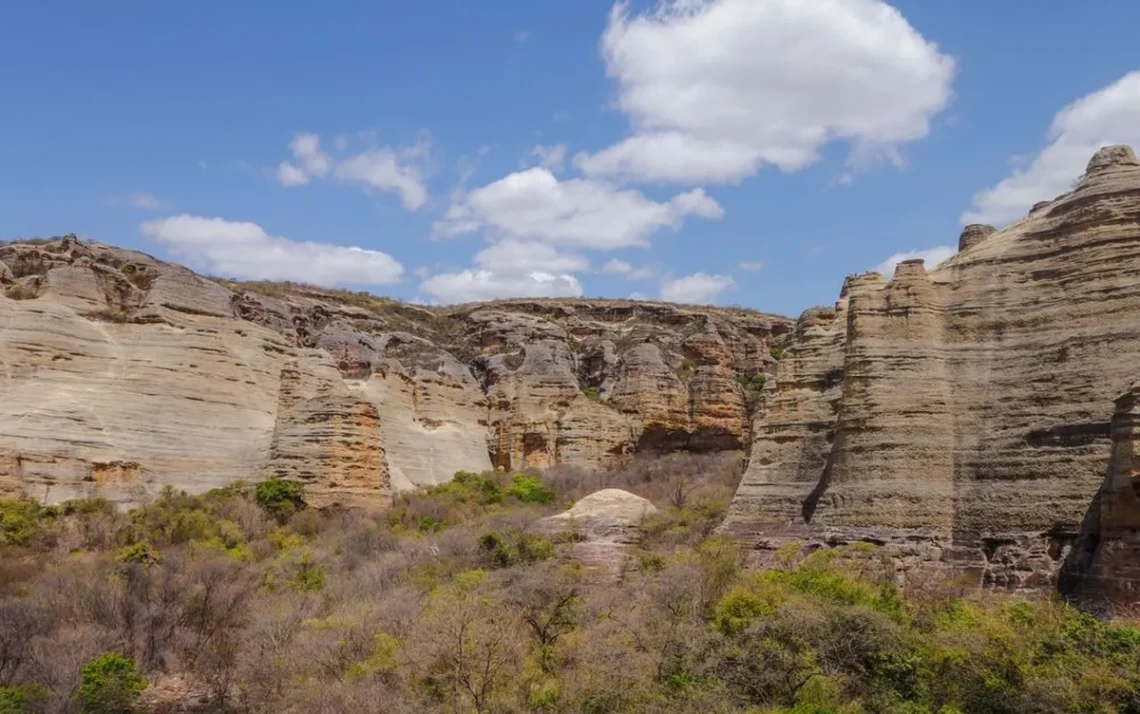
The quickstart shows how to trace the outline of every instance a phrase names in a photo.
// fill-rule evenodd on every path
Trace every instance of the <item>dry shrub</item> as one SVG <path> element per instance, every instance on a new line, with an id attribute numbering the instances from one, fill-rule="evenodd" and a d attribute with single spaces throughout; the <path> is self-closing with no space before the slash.
<path id="1" fill-rule="evenodd" d="M 727 503 L 731 498 L 741 477 L 741 455 L 737 452 L 720 452 L 704 454 L 679 452 L 658 457 L 646 456 L 636 457 L 615 468 L 597 471 L 569 466 L 555 466 L 543 472 L 542 477 L 548 486 L 555 491 L 561 502 L 574 502 L 591 493 L 606 488 L 622 489 L 646 498 L 660 508 L 676 507 L 681 509 L 695 500 L 706 500 Z"/>

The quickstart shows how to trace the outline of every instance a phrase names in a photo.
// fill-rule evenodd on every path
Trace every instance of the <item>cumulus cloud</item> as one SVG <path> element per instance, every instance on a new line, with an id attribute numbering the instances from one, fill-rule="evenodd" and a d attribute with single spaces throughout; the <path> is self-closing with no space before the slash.
<path id="1" fill-rule="evenodd" d="M 876 272 L 881 273 L 888 278 L 892 276 L 898 263 L 906 260 L 921 259 L 925 261 L 927 269 L 931 269 L 955 254 L 958 250 L 953 246 L 944 245 L 922 250 L 916 250 L 894 254 L 872 269 Z"/>
<path id="2" fill-rule="evenodd" d="M 661 289 L 661 298 L 666 301 L 682 303 L 699 304 L 714 303 L 723 292 L 736 287 L 736 283 L 730 276 L 722 275 L 712 275 L 701 272 L 677 278 L 668 279 L 662 282 Z"/>
<path id="3" fill-rule="evenodd" d="M 321 149 L 319 135 L 303 133 L 296 135 L 289 146 L 294 158 L 295 164 L 284 161 L 279 164 L 277 174 L 279 182 L 286 186 L 295 186 L 307 184 L 311 178 L 326 176 L 334 163 L 332 157 Z"/>
<path id="4" fill-rule="evenodd" d="M 602 268 L 602 272 L 606 274 L 626 275 L 633 270 L 633 266 L 628 262 L 618 259 L 610 259 Z"/>
<path id="5" fill-rule="evenodd" d="M 407 210 L 415 210 L 426 204 L 428 193 L 422 179 L 421 168 L 413 163 L 406 163 L 401 153 L 387 148 L 369 150 L 351 157 L 338 164 L 335 170 L 335 176 L 340 179 L 361 184 L 366 187 L 378 190 L 397 193 Z"/>
<path id="6" fill-rule="evenodd" d="M 619 259 L 611 259 L 602 266 L 601 272 L 605 274 L 622 276 L 629 280 L 641 280 L 653 277 L 656 273 L 655 269 L 649 266 L 635 267 L 626 261 Z"/>
<path id="7" fill-rule="evenodd" d="M 574 163 L 588 175 L 614 175 L 649 181 L 689 183 L 738 182 L 769 163 L 791 172 L 815 162 L 823 145 L 836 140 L 851 144 L 850 163 L 857 165 L 880 159 L 901 163 L 900 146 L 928 135 L 932 118 L 950 103 L 955 61 L 921 36 L 894 7 L 877 0 L 659 0 L 652 10 L 631 16 L 626 2 L 615 5 L 601 43 L 607 72 L 617 83 L 616 106 L 631 120 L 632 134 L 624 140 L 595 154 L 578 154 Z"/>
<path id="8" fill-rule="evenodd" d="M 475 255 L 475 262 L 479 267 L 503 273 L 528 273 L 542 271 L 557 273 L 577 272 L 589 269 L 590 263 L 586 257 L 576 253 L 563 252 L 550 245 L 538 242 L 507 239 L 489 246 Z"/>
<path id="9" fill-rule="evenodd" d="M 738 264 L 739 269 L 746 271 L 758 271 L 764 268 L 764 263 L 760 261 L 743 261 Z"/>
<path id="10" fill-rule="evenodd" d="M 572 179 L 561 181 L 548 169 L 536 167 L 511 174 L 490 184 L 471 190 L 450 207 L 443 220 L 436 223 L 434 231 L 437 236 L 450 237 L 481 231 L 497 237 L 540 241 L 557 245 L 603 250 L 648 245 L 649 236 L 664 228 L 679 228 L 687 216 L 721 219 L 724 209 L 700 188 L 675 196 L 667 202 L 657 202 L 632 189 L 619 188 L 607 182 L 591 179 Z"/>
<path id="11" fill-rule="evenodd" d="M 381 285 L 399 282 L 403 273 L 403 267 L 387 253 L 353 246 L 342 246 L 322 242 L 298 241 L 268 234 L 259 224 L 184 214 L 145 222 L 139 226 L 142 234 L 167 246 L 173 254 L 201 269 L 217 275 L 256 280 L 290 280 L 330 286 L 351 285 Z"/>
<path id="12" fill-rule="evenodd" d="M 338 160 L 322 149 L 319 135 L 304 133 L 296 136 L 290 145 L 293 161 L 282 161 L 277 167 L 276 178 L 283 186 L 292 187 L 308 184 L 312 179 L 331 176 L 341 181 L 358 185 L 366 189 L 396 193 L 407 210 L 415 210 L 427 203 L 428 193 L 425 183 L 426 162 L 430 155 L 430 139 L 425 137 L 413 145 L 402 147 L 373 147 Z M 334 142 L 338 148 L 348 145 L 346 138 L 340 135 Z"/>
<path id="13" fill-rule="evenodd" d="M 581 284 L 575 276 L 567 274 L 554 274 L 543 271 L 535 271 L 530 273 L 506 275 L 483 269 L 469 269 L 458 272 L 438 274 L 427 279 L 420 286 L 421 290 L 433 296 L 437 302 L 450 303 L 480 301 L 498 298 L 521 297 L 580 297 L 583 293 Z"/>
<path id="14" fill-rule="evenodd" d="M 1035 202 L 1051 199 L 1069 190 L 1097 149 L 1110 144 L 1131 144 L 1140 147 L 1140 71 L 1133 71 L 1109 85 L 1078 99 L 1059 111 L 1054 118 L 1047 137 L 1047 146 L 1024 168 L 1020 168 L 994 186 L 979 193 L 973 198 L 973 208 L 961 216 L 962 224 L 977 223 L 1003 224 L 1024 216 Z"/>
<path id="15" fill-rule="evenodd" d="M 490 245 L 477 253 L 474 258 L 475 268 L 426 276 L 420 286 L 420 291 L 434 297 L 436 301 L 447 303 L 478 301 L 504 297 L 577 297 L 582 295 L 582 285 L 573 273 L 588 270 L 591 264 L 586 257 L 576 253 L 561 251 L 549 244 L 513 239 L 506 239 Z"/>

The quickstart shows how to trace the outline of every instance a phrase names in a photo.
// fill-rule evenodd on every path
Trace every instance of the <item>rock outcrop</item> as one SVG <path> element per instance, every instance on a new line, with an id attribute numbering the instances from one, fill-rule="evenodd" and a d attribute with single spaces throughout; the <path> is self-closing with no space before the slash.
<path id="1" fill-rule="evenodd" d="M 641 542 L 641 529 L 645 519 L 657 513 L 657 509 L 646 499 L 621 489 L 610 488 L 597 491 L 582 498 L 566 511 L 539 520 L 531 526 L 532 531 L 572 540 L 567 555 L 576 559 L 585 567 L 598 568 L 612 577 L 631 565 L 629 547 Z"/>
<path id="2" fill-rule="evenodd" d="M 621 489 L 609 488 L 594 492 L 582 498 L 566 511 L 538 520 L 533 528 L 538 532 L 552 534 L 573 534 L 577 540 L 591 542 L 604 542 L 624 544 L 634 544 L 640 542 L 640 529 L 645 518 L 656 513 L 657 509 L 646 499 Z"/>
<path id="3" fill-rule="evenodd" d="M 167 484 L 193 492 L 273 474 L 303 480 L 316 503 L 386 504 L 393 492 L 448 481 L 456 471 L 568 463 L 592 468 L 640 450 L 741 448 L 749 440 L 748 379 L 771 369 L 770 349 L 782 343 L 792 324 L 788 319 L 741 309 L 692 307 L 635 301 L 516 300 L 442 308 L 418 307 L 363 294 L 284 284 L 246 284 L 208 279 L 134 251 L 67 238 L 0 244 L 0 494 L 28 494 L 50 502 L 97 494 L 125 504 L 146 500 Z"/>
<path id="4" fill-rule="evenodd" d="M 920 260 L 902 262 L 890 280 L 873 273 L 849 277 L 834 308 L 809 310 L 799 319 L 758 410 L 749 464 L 723 529 L 751 543 L 760 562 L 781 546 L 799 540 L 809 547 L 862 540 L 888 546 L 898 579 L 921 581 L 940 573 L 966 574 L 982 583 L 1013 590 L 1036 591 L 1052 586 L 1089 524 L 1086 515 L 1113 461 L 1101 516 L 1100 568 L 1118 585 L 1128 569 L 1136 576 L 1138 511 L 1129 500 L 1134 480 L 1134 392 L 1113 403 L 1140 370 L 1140 163 L 1126 146 L 1099 150 L 1074 191 L 1034 208 L 1028 217 L 1001 230 L 971 225 L 963 233 L 958 254 L 929 272 Z"/>

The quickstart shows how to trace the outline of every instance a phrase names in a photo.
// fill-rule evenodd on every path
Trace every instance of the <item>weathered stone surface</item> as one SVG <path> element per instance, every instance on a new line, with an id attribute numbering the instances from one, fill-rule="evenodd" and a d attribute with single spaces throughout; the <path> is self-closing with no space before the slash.
<path id="1" fill-rule="evenodd" d="M 620 489 L 603 489 L 583 497 L 567 511 L 541 519 L 530 526 L 532 531 L 557 537 L 573 537 L 565 555 L 576 559 L 585 568 L 594 569 L 598 578 L 604 580 L 616 578 L 625 570 L 636 569 L 637 565 L 630 552 L 630 546 L 641 542 L 641 527 L 646 518 L 658 511 L 648 500 Z"/>
<path id="2" fill-rule="evenodd" d="M 1016 223 L 968 244 L 963 251 L 929 273 L 920 262 L 903 262 L 889 282 L 872 273 L 849 278 L 835 310 L 810 310 L 799 321 L 757 416 L 750 463 L 723 529 L 756 545 L 760 561 L 770 549 L 796 539 L 823 544 L 863 540 L 889 545 L 901 570 L 968 573 L 980 582 L 1018 590 L 1039 590 L 1054 582 L 1075 541 L 1114 452 L 1110 426 L 1114 399 L 1140 370 L 1140 165 L 1130 149 L 1114 147 L 1099 151 L 1075 189 Z"/>
<path id="3" fill-rule="evenodd" d="M 1140 382 L 1136 382 L 1118 398 L 1111 425 L 1112 450 L 1104 480 L 1086 515 L 1079 540 L 1067 554 L 1061 577 L 1062 591 L 1098 609 L 1108 611 L 1121 610 L 1132 614 L 1140 603 Z"/>
<path id="4" fill-rule="evenodd" d="M 466 327 L 464 336 L 452 352 L 473 354 L 472 364 L 488 396 L 491 462 L 504 468 L 569 463 L 585 466 L 603 466 L 622 455 L 642 451 L 740 449 L 748 440 L 750 414 L 741 381 L 771 369 L 770 348 L 782 343 L 791 323 L 780 318 L 744 311 L 617 301 L 516 300 L 456 310 L 451 314 Z"/>
<path id="5" fill-rule="evenodd" d="M 387 504 L 393 492 L 443 482 L 457 471 L 565 463 L 594 467 L 635 450 L 643 433 L 664 429 L 681 443 L 710 426 L 742 435 L 749 421 L 738 397 L 740 379 L 769 368 L 762 356 L 783 340 L 791 321 L 750 311 L 615 301 L 520 300 L 446 308 L 421 308 L 363 294 L 284 284 L 242 284 L 211 280 L 138 252 L 66 238 L 0 246 L 4 295 L 0 300 L 0 491 L 56 501 L 97 493 L 123 503 L 146 500 L 167 484 L 194 491 L 275 474 L 307 481 L 312 499 L 320 503 Z M 698 375 L 686 366 L 684 350 L 709 351 L 708 374 Z M 671 395 L 638 397 L 630 390 L 662 381 L 672 384 Z M 690 409 L 686 380 L 700 397 Z M 621 387 L 625 407 L 614 400 Z"/>
<path id="6" fill-rule="evenodd" d="M 958 248 L 959 252 L 966 250 L 980 242 L 989 236 L 996 232 L 996 228 L 990 225 L 978 224 L 971 224 L 966 226 L 961 233 L 959 239 Z"/>
<path id="7" fill-rule="evenodd" d="M 539 520 L 532 528 L 537 532 L 556 534 L 574 533 L 580 541 L 632 544 L 640 542 L 640 527 L 646 518 L 656 513 L 657 509 L 646 499 L 621 489 L 610 488 L 597 491 L 582 498 L 566 511 Z"/>

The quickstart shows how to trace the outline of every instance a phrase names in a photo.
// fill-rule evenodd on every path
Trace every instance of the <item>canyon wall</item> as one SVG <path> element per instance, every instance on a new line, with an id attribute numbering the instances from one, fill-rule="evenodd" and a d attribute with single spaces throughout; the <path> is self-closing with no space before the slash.
<path id="1" fill-rule="evenodd" d="M 793 542 L 809 548 L 859 541 L 886 545 L 899 581 L 923 582 L 940 574 L 952 574 L 1004 589 L 1034 591 L 1070 581 L 1062 573 L 1094 574 L 1071 581 L 1108 583 L 1116 602 L 1133 586 L 1140 541 L 1130 534 L 1140 522 L 1134 486 L 1140 473 L 1133 458 L 1137 392 L 1129 386 L 1140 373 L 1140 163 L 1129 148 L 1100 149 L 1071 193 L 1036 205 L 1026 218 L 999 231 L 984 225 L 964 229 L 956 256 L 928 271 L 921 261 L 903 261 L 889 280 L 874 272 L 848 277 L 835 308 L 809 310 L 798 320 L 756 414 L 750 461 L 722 530 L 749 542 L 759 563 Z"/>
<path id="2" fill-rule="evenodd" d="M 52 503 L 97 494 L 125 504 L 145 501 L 167 484 L 196 493 L 232 482 L 276 475 L 303 480 L 316 504 L 387 505 L 393 492 L 444 482 L 457 471 L 569 463 L 594 468 L 639 451 L 741 449 L 748 443 L 757 376 L 772 369 L 772 348 L 781 344 L 793 325 L 788 319 L 741 309 L 691 307 L 634 301 L 520 300 L 442 308 L 419 307 L 367 295 L 285 284 L 246 284 L 211 280 L 134 251 L 67 238 L 0 245 L 0 496 L 29 495 Z"/>

